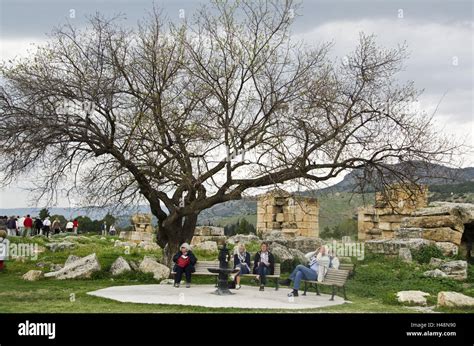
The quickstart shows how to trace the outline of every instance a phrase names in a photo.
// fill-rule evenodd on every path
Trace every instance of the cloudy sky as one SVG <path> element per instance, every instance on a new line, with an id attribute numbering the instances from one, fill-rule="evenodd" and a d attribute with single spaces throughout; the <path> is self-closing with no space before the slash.
<path id="1" fill-rule="evenodd" d="M 328 41 L 334 41 L 333 57 L 340 59 L 354 48 L 359 32 L 374 33 L 381 45 L 393 47 L 400 43 L 407 42 L 411 57 L 406 63 L 405 69 L 399 76 L 400 80 L 413 80 L 424 92 L 418 106 L 430 113 L 437 109 L 435 117 L 439 130 L 474 147 L 473 66 L 474 9 L 472 0 L 403 0 L 373 0 L 369 1 L 347 0 L 304 0 L 294 27 L 294 35 L 310 44 Z M 8 60 L 18 56 L 23 56 L 46 40 L 53 27 L 69 21 L 79 26 L 85 25 L 87 15 L 99 12 L 108 15 L 125 14 L 127 25 L 133 26 L 152 6 L 153 0 L 0 0 L 0 60 Z M 6 189 L 0 190 L 0 208 L 26 207 L 31 205 L 25 192 L 20 188 L 29 185 L 27 178 Z M 178 19 L 180 14 L 191 16 L 200 1 L 182 0 L 163 0 L 154 2 L 166 12 L 170 19 Z M 474 166 L 474 153 L 468 150 L 463 157 L 463 167 Z M 69 202 L 62 200 L 62 206 L 68 207 Z"/>

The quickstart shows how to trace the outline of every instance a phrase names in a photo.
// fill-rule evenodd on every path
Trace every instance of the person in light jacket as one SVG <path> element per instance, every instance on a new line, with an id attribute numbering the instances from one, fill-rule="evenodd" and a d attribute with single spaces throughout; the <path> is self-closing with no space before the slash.
<path id="1" fill-rule="evenodd" d="M 246 250 L 246 248 L 244 244 L 239 244 L 237 251 L 234 255 L 234 268 L 239 270 L 239 271 L 235 276 L 235 287 L 237 290 L 241 288 L 240 281 L 241 277 L 239 276 L 242 274 L 249 274 L 250 272 L 250 265 L 251 267 L 250 259 L 250 255 Z"/>
<path id="2" fill-rule="evenodd" d="M 0 272 L 4 271 L 5 265 L 5 261 L 8 260 L 9 242 L 7 238 L 7 232 L 4 230 L 0 230 Z"/>
<path id="3" fill-rule="evenodd" d="M 324 263 L 328 263 L 328 267 L 338 269 L 339 267 L 339 259 L 336 257 L 331 255 L 325 246 L 322 246 L 314 252 L 307 253 L 305 256 L 308 261 L 308 265 L 306 266 L 301 264 L 297 266 L 286 280 L 280 281 L 281 284 L 289 286 L 293 281 L 293 290 L 287 295 L 290 296 L 297 297 L 300 286 L 301 280 L 306 280 L 313 281 L 317 280 L 320 272 L 324 276 L 327 269 L 324 265 Z"/>

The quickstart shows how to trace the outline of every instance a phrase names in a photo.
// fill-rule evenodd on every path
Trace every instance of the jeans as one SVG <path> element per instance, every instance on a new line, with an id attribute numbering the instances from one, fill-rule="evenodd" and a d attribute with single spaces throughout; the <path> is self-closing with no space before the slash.
<path id="1" fill-rule="evenodd" d="M 185 274 L 187 284 L 191 282 L 192 265 L 187 265 L 187 266 L 183 268 L 179 266 L 176 265 L 175 268 L 175 273 L 176 271 L 175 278 L 175 283 L 180 283 L 183 273 Z"/>
<path id="2" fill-rule="evenodd" d="M 260 263 L 256 270 L 258 275 L 260 276 L 260 281 L 262 285 L 265 285 L 266 283 L 266 274 L 267 276 L 270 272 L 270 269 L 262 263 Z"/>
<path id="3" fill-rule="evenodd" d="M 250 272 L 250 271 L 247 265 L 239 264 L 235 266 L 236 269 L 240 269 L 240 271 L 234 276 L 238 276 L 242 274 L 244 274 L 242 275 L 249 274 Z"/>
<path id="4" fill-rule="evenodd" d="M 293 289 L 298 290 L 300 286 L 300 283 L 302 279 L 306 280 L 310 280 L 313 281 L 317 279 L 317 272 L 303 265 L 298 265 L 293 271 L 289 277 L 294 283 Z"/>

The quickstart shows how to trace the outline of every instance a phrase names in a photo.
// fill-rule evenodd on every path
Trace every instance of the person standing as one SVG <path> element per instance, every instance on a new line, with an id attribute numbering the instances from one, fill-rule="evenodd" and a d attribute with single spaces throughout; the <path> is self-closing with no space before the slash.
<path id="1" fill-rule="evenodd" d="M 53 223 L 52 225 L 53 235 L 55 234 L 59 234 L 61 230 L 61 224 L 58 218 L 56 218 Z"/>
<path id="2" fill-rule="evenodd" d="M 72 221 L 68 221 L 66 224 L 66 232 L 68 232 L 72 233 L 73 231 L 73 223 Z"/>
<path id="3" fill-rule="evenodd" d="M 34 235 L 39 235 L 43 232 L 41 232 L 43 225 L 43 223 L 39 217 L 36 217 L 34 223 Z"/>
<path id="4" fill-rule="evenodd" d="M 48 239 L 51 229 L 51 222 L 47 216 L 43 222 L 43 228 L 44 234 Z"/>
<path id="5" fill-rule="evenodd" d="M 7 224 L 7 235 L 10 236 L 16 236 L 17 229 L 17 225 L 16 220 L 14 216 L 11 216 L 8 221 Z"/>
<path id="6" fill-rule="evenodd" d="M 102 229 L 102 236 L 106 236 L 107 234 L 107 225 L 106 221 L 104 221 Z"/>
<path id="7" fill-rule="evenodd" d="M 78 221 L 79 220 L 75 219 L 73 221 L 73 232 L 76 234 L 78 234 L 78 225 L 79 227 Z"/>
<path id="8" fill-rule="evenodd" d="M 4 230 L 0 230 L 0 271 L 1 273 L 4 269 L 4 262 L 9 259 L 8 258 L 9 245 L 9 241 L 7 238 L 7 232 Z"/>
<path id="9" fill-rule="evenodd" d="M 179 288 L 180 284 L 183 273 L 185 274 L 186 282 L 186 288 L 189 288 L 191 283 L 191 275 L 195 270 L 195 266 L 197 259 L 192 252 L 188 243 L 183 243 L 180 248 L 180 249 L 173 257 L 173 261 L 175 264 L 173 270 L 176 274 L 175 273 L 174 287 Z"/>
<path id="10" fill-rule="evenodd" d="M 269 251 L 267 242 L 263 242 L 261 245 L 261 250 L 256 253 L 254 260 L 254 266 L 253 271 L 255 275 L 257 273 L 256 280 L 260 285 L 260 291 L 264 291 L 264 288 L 266 284 L 266 275 L 273 275 L 274 271 L 274 263 L 275 263 L 273 254 Z"/>
<path id="11" fill-rule="evenodd" d="M 24 230 L 22 235 L 23 237 L 27 236 L 31 236 L 33 225 L 33 221 L 29 214 L 28 214 L 24 220 L 23 224 L 24 226 Z"/>
<path id="12" fill-rule="evenodd" d="M 17 231 L 17 235 L 19 236 L 23 235 L 24 229 L 24 222 L 25 218 L 26 217 L 22 216 L 23 217 L 17 216 L 17 228 L 16 226 Z"/>

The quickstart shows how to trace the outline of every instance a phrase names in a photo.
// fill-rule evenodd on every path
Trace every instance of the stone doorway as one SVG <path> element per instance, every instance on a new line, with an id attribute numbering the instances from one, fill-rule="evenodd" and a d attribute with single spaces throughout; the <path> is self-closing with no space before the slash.
<path id="1" fill-rule="evenodd" d="M 474 232 L 474 222 L 470 223 L 465 223 L 464 226 L 464 231 L 461 239 L 460 252 L 461 256 L 465 257 L 468 261 L 472 262 L 474 258 L 473 259 L 473 254 Z"/>

